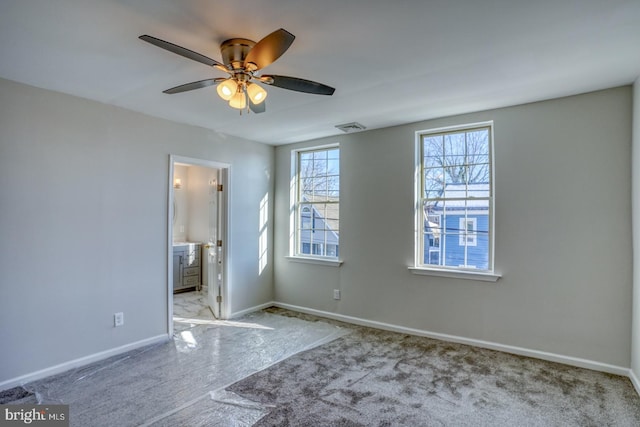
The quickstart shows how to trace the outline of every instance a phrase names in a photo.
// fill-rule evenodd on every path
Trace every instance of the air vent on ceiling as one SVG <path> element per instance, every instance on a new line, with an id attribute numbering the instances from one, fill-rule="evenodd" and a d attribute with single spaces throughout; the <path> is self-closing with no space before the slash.
<path id="1" fill-rule="evenodd" d="M 361 131 L 365 129 L 366 129 L 366 127 L 356 122 L 352 122 L 350 123 L 343 124 L 339 125 L 336 125 L 335 127 L 346 133 Z"/>

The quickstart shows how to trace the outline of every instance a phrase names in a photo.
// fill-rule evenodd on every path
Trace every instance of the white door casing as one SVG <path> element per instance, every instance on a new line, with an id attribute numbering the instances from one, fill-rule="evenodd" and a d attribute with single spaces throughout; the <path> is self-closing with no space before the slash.
<path id="1" fill-rule="evenodd" d="M 209 238 L 207 244 L 204 246 L 206 250 L 204 256 L 206 253 L 208 268 L 207 281 L 208 285 L 207 296 L 207 300 L 210 307 L 216 318 L 222 318 L 222 304 L 223 264 L 223 253 L 222 248 L 223 242 L 220 231 L 222 228 L 221 224 L 222 216 L 220 211 L 221 201 L 221 195 L 224 190 L 224 186 L 219 184 L 221 181 L 221 173 L 218 169 L 217 178 L 209 183 Z"/>
<path id="2" fill-rule="evenodd" d="M 181 164 L 201 166 L 212 169 L 217 169 L 217 180 L 214 194 L 210 194 L 209 213 L 209 241 L 213 235 L 212 226 L 215 222 L 215 239 L 216 245 L 212 248 L 205 248 L 207 244 L 202 245 L 204 249 L 202 255 L 203 261 L 209 262 L 209 251 L 213 249 L 214 268 L 208 268 L 208 275 L 214 274 L 214 280 L 210 281 L 208 276 L 208 288 L 212 290 L 211 283 L 215 283 L 215 291 L 208 294 L 207 299 L 213 298 L 215 303 L 211 307 L 218 319 L 226 319 L 229 305 L 229 280 L 226 273 L 228 269 L 227 253 L 230 245 L 230 241 L 227 234 L 229 213 L 228 195 L 229 183 L 229 175 L 230 164 L 214 161 L 173 155 L 169 155 L 169 164 L 167 224 L 167 240 L 168 244 L 167 257 L 167 289 L 168 293 L 167 304 L 167 328 L 169 337 L 173 335 L 173 249 L 174 195 L 174 168 L 177 163 Z M 212 223 L 212 199 L 215 204 L 215 221 Z M 222 185 L 223 191 L 218 191 L 218 185 Z M 222 246 L 217 245 L 218 240 L 223 242 Z M 218 296 L 222 298 L 218 303 Z"/>

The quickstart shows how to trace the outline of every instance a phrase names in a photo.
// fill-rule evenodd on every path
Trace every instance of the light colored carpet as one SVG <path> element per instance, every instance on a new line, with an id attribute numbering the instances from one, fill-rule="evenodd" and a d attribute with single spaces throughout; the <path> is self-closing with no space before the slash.
<path id="1" fill-rule="evenodd" d="M 640 399 L 627 378 L 456 344 L 357 327 L 272 308 L 231 321 L 192 319 L 176 330 L 174 341 L 150 346 L 3 392 L 0 396 L 2 403 L 70 404 L 71 426 L 251 426 L 259 426 L 640 426 Z"/>
<path id="2" fill-rule="evenodd" d="M 640 399 L 627 378 L 509 354 L 425 338 L 352 326 L 353 332 L 339 339 L 291 357 L 265 370 L 252 375 L 226 389 L 240 396 L 273 409 L 255 425 L 260 426 L 640 426 Z M 289 312 L 280 312 L 286 315 L 297 316 Z"/>

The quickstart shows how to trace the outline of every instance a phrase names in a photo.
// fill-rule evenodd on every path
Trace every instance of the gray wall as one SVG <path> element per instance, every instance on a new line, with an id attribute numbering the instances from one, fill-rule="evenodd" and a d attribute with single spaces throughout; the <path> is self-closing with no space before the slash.
<path id="1" fill-rule="evenodd" d="M 631 369 L 636 381 L 640 380 L 640 76 L 636 81 L 633 87 L 633 146 L 632 153 L 633 171 L 632 190 L 633 194 L 632 198 L 633 206 L 633 263 L 634 267 L 633 274 L 633 283 L 634 287 L 633 296 L 633 315 L 632 334 L 631 338 L 632 344 L 632 352 Z M 636 386 L 640 386 L 639 382 Z"/>
<path id="2" fill-rule="evenodd" d="M 631 199 L 631 130 L 632 90 L 627 86 L 589 94 L 329 138 L 276 148 L 275 298 L 278 302 L 396 325 L 584 359 L 624 367 L 630 366 L 630 343 L 632 308 Z M 413 275 L 406 268 L 413 263 L 413 182 L 415 131 L 489 120 L 493 120 L 495 136 L 496 241 L 495 268 L 504 276 L 496 283 Z M 340 251 L 344 264 L 339 268 L 288 261 L 290 149 L 336 142 L 341 143 L 341 236 Z M 331 289 L 342 289 L 342 299 L 334 302 Z"/>
<path id="3" fill-rule="evenodd" d="M 231 256 L 233 268 L 230 272 L 232 313 L 269 301 L 273 298 L 272 265 L 258 275 L 258 230 L 260 201 L 266 193 L 272 191 L 273 147 L 219 135 L 211 131 L 154 118 L 119 108 L 0 79 L 0 383 L 62 363 L 167 333 L 167 211 L 169 154 L 231 163 Z M 125 326 L 113 328 L 113 313 L 124 311 Z"/>

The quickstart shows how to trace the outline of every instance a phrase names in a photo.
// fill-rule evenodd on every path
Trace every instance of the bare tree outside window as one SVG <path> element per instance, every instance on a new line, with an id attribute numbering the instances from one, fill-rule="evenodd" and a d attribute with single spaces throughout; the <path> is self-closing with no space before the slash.
<path id="1" fill-rule="evenodd" d="M 425 136 L 423 140 L 424 148 L 424 196 L 429 199 L 434 198 L 447 197 L 445 192 L 448 184 L 479 184 L 488 183 L 490 178 L 489 157 L 488 129 L 483 129 L 467 132 L 459 132 Z"/>
<path id="2" fill-rule="evenodd" d="M 297 253 L 303 255 L 314 255 L 332 257 L 338 257 L 339 223 L 339 188 L 340 184 L 339 169 L 340 155 L 338 147 L 299 152 L 297 163 L 298 177 L 297 212 L 298 223 L 297 228 Z"/>
<path id="3" fill-rule="evenodd" d="M 303 201 L 313 202 L 320 201 L 326 201 L 339 197 L 339 150 L 337 149 L 319 151 L 305 152 L 300 153 L 300 166 L 299 171 L 300 185 L 300 189 Z"/>
<path id="4" fill-rule="evenodd" d="M 487 270 L 491 270 L 490 247 L 492 241 L 491 218 L 492 204 L 491 177 L 491 126 L 479 126 L 439 132 L 426 132 L 420 136 L 421 164 L 421 184 L 420 205 L 422 209 L 422 232 L 418 246 L 420 253 L 419 258 L 424 265 Z"/>

